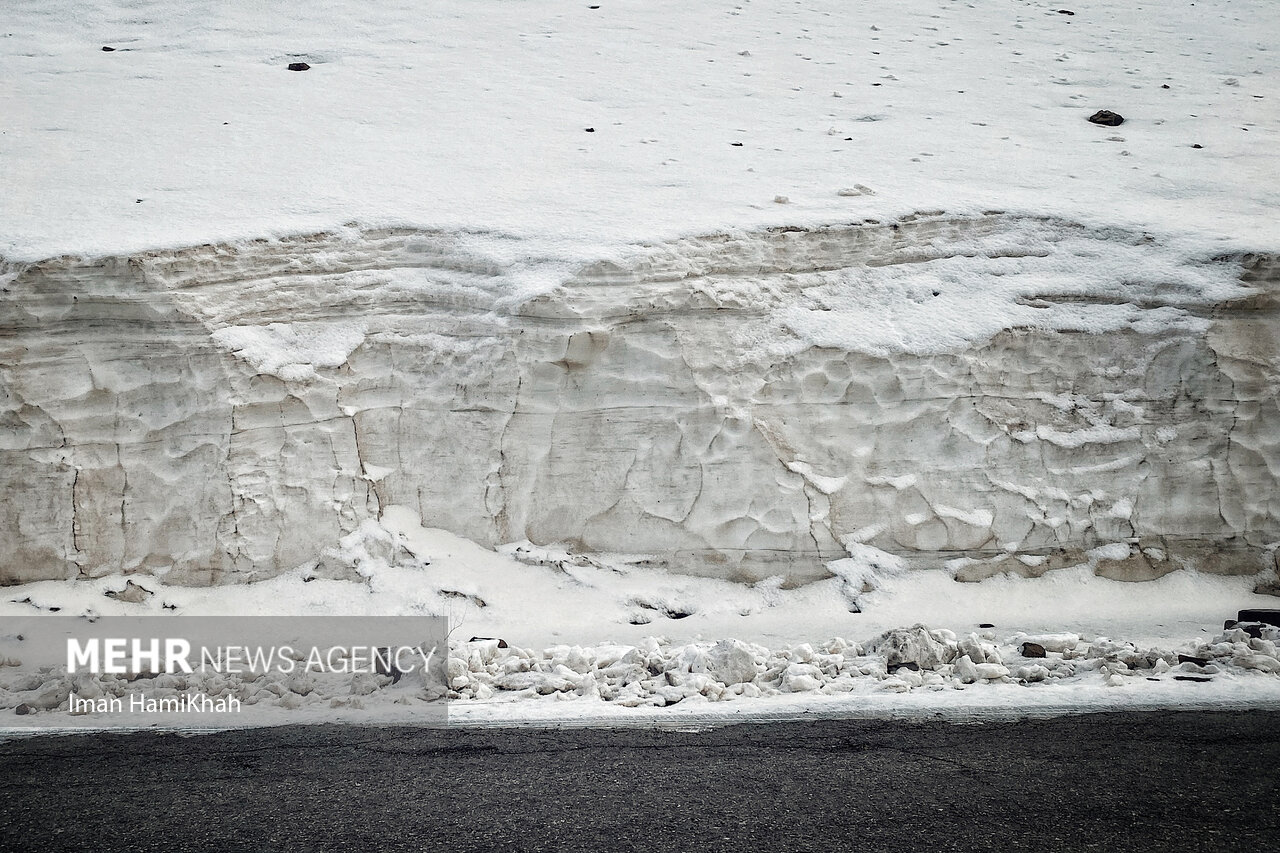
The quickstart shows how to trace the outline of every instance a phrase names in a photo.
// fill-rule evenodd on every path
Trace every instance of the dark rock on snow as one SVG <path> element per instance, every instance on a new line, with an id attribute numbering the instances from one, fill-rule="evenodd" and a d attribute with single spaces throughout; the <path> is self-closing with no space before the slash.
<path id="1" fill-rule="evenodd" d="M 1253 608 L 1238 610 L 1237 619 L 1241 622 L 1258 622 L 1274 626 L 1280 626 L 1280 609 L 1262 608 Z"/>
<path id="2" fill-rule="evenodd" d="M 1124 117 L 1109 110 L 1100 110 L 1088 118 L 1088 122 L 1106 126 L 1118 126 L 1124 122 Z"/>

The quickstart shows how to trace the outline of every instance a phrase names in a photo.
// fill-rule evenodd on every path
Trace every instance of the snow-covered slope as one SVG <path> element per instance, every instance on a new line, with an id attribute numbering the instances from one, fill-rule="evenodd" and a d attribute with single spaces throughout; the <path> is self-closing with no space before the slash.
<path id="1" fill-rule="evenodd" d="M 288 3 L 244 0 L 7 0 L 0 30 L 0 178 L 0 255 L 30 261 L 69 252 L 99 255 L 322 230 L 344 223 L 495 230 L 566 251 L 746 228 L 853 221 L 941 208 L 957 213 L 1001 209 L 1172 231 L 1268 251 L 1278 243 L 1277 118 L 1280 66 L 1274 59 L 1280 19 L 1271 0 L 1207 0 L 1175 5 L 1103 0 L 1062 3 L 859 0 L 683 2 L 679 0 L 476 0 Z M 1119 128 L 1098 127 L 1084 120 L 1101 108 L 1127 118 Z M 307 73 L 285 70 L 295 60 L 310 64 Z M 839 195 L 861 184 L 875 194 Z"/>

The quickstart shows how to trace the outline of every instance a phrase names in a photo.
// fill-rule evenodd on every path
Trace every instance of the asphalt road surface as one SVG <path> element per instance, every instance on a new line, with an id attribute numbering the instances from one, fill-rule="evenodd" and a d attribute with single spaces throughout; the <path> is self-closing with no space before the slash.
<path id="1" fill-rule="evenodd" d="M 220 851 L 812 851 L 1112 851 L 1116 853 L 1263 850 L 1280 843 L 1280 711 L 1125 713 L 976 724 L 863 720 L 751 724 L 701 731 L 292 727 L 189 736 L 166 734 L 96 734 L 11 740 L 0 744 L 0 851 Z"/>

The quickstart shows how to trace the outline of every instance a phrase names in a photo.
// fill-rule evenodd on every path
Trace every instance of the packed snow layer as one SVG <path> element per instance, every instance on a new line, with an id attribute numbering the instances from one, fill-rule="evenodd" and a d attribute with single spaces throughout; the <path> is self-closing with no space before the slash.
<path id="1" fill-rule="evenodd" d="M 635 247 L 572 269 L 555 259 L 518 259 L 493 235 L 410 230 L 346 231 L 284 240 L 11 265 L 3 292 L 1 499 L 12 522 L 0 530 L 0 571 L 7 582 L 142 572 L 197 585 L 260 578 L 321 560 L 323 550 L 396 504 L 410 507 L 417 520 L 491 546 L 509 542 L 562 543 L 577 551 L 643 554 L 675 571 L 751 581 L 780 573 L 795 582 L 829 576 L 827 565 L 860 544 L 972 580 L 1007 571 L 1030 575 L 1087 561 L 1104 576 L 1146 580 L 1185 565 L 1235 575 L 1265 570 L 1280 536 L 1277 263 L 1272 255 L 1209 256 L 1138 233 L 994 213 L 981 216 L 924 215 L 822 228 L 737 232 Z"/>

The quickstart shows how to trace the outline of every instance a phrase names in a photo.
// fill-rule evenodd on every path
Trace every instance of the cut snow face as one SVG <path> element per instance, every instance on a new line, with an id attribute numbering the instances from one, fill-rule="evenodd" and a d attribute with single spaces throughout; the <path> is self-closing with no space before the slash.
<path id="1" fill-rule="evenodd" d="M 965 578 L 1078 564 L 1096 547 L 1100 569 L 1116 577 L 1154 578 L 1185 566 L 1229 574 L 1261 571 L 1280 532 L 1280 505 L 1268 483 L 1280 452 L 1270 437 L 1280 408 L 1268 335 L 1279 319 L 1268 297 L 1280 269 L 1272 256 L 1210 256 L 1135 232 L 1093 229 L 1054 218 L 991 213 L 720 234 L 624 248 L 572 269 L 548 258 L 515 257 L 491 235 L 396 229 L 343 231 L 241 246 L 213 245 L 88 262 L 67 259 L 25 267 L 1 296 L 16 331 L 0 409 L 18 428 L 0 479 L 24 519 L 0 545 L 0 570 L 14 581 L 138 571 L 201 584 L 260 578 L 308 561 L 388 505 L 411 505 L 424 520 L 490 547 L 513 541 L 573 542 L 578 551 L 642 552 L 674 571 L 754 582 L 780 573 L 793 582 L 817 579 L 852 539 L 925 567 L 966 559 Z M 170 483 L 191 484 L 175 502 Z"/>

